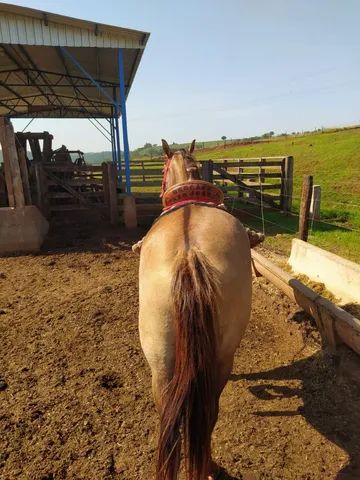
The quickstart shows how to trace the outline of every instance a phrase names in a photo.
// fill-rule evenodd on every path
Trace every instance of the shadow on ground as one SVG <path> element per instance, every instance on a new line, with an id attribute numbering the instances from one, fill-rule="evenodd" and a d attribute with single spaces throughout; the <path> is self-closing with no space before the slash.
<path id="1" fill-rule="evenodd" d="M 301 415 L 317 430 L 325 437 L 348 453 L 350 462 L 336 475 L 336 480 L 354 480 L 360 478 L 360 409 L 358 408 L 360 395 L 360 388 L 358 384 L 350 382 L 341 376 L 336 367 L 336 360 L 323 354 L 319 353 L 291 364 L 270 370 L 256 373 L 234 374 L 229 378 L 234 382 L 241 379 L 266 381 L 266 383 L 249 387 L 250 392 L 257 398 L 263 400 L 272 400 L 276 398 L 290 398 L 296 396 L 303 400 L 303 406 L 295 411 L 261 411 L 254 413 L 259 416 L 290 416 Z M 294 388 L 278 385 L 275 381 L 296 379 L 302 382 L 302 388 Z"/>

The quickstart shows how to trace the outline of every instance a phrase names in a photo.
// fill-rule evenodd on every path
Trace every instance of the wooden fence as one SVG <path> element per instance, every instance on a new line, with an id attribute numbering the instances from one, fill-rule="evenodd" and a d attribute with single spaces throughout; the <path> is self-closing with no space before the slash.
<path id="1" fill-rule="evenodd" d="M 287 211 L 291 211 L 292 201 L 293 179 L 293 157 L 268 157 L 266 158 L 232 159 L 206 160 L 200 160 L 202 171 L 202 178 L 219 186 L 228 198 L 236 196 L 250 202 L 262 201 L 271 206 Z M 133 191 L 136 197 L 141 200 L 150 197 L 154 198 L 159 195 L 161 186 L 163 162 L 158 161 L 131 161 L 131 176 Z"/>
<path id="2" fill-rule="evenodd" d="M 70 162 L 66 163 L 51 161 L 45 150 L 52 138 L 48 133 L 20 136 L 20 142 L 14 150 L 21 172 L 24 201 L 27 205 L 36 204 L 46 216 L 55 212 L 92 209 L 108 217 L 113 222 L 122 209 L 122 199 L 125 189 L 124 183 L 125 171 L 118 173 L 110 162 L 102 165 L 86 165 L 80 166 Z M 293 175 L 293 157 L 267 157 L 265 158 L 200 160 L 203 179 L 218 185 L 224 191 L 226 200 L 241 198 L 245 201 L 252 203 L 262 202 L 270 206 L 286 211 L 291 211 Z M 138 216 L 155 217 L 161 210 L 160 192 L 163 174 L 163 161 L 159 160 L 132 160 L 130 169 L 132 189 L 137 205 Z M 6 186 L 11 184 L 5 180 L 4 172 L 0 172 L 0 206 L 11 205 L 11 195 L 6 202 Z M 29 141 L 34 159 L 30 162 L 26 157 L 26 141 Z M 43 152 L 40 148 L 39 139 L 43 139 Z M 13 132 L 9 137 L 13 137 Z"/>

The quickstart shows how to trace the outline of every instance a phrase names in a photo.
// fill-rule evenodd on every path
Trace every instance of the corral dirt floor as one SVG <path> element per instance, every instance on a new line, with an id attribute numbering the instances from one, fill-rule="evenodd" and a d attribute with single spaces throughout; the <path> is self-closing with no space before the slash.
<path id="1" fill-rule="evenodd" d="M 142 233 L 127 234 L 122 231 L 105 230 L 94 232 L 89 225 L 72 230 L 72 236 L 64 237 L 63 232 L 54 232 L 42 254 L 0 258 L 0 480 L 57 480 L 68 479 L 101 480 L 120 479 L 133 480 L 154 479 L 154 460 L 158 425 L 150 389 L 150 375 L 140 347 L 137 326 L 138 301 L 137 282 L 138 257 L 131 252 L 131 245 Z M 222 396 L 220 416 L 213 438 L 213 457 L 226 471 L 222 479 L 360 479 L 360 399 L 358 387 L 339 374 L 334 359 L 320 352 L 317 334 L 292 303 L 263 279 L 254 279 L 253 314 L 247 333 L 236 355 L 233 372 Z"/>

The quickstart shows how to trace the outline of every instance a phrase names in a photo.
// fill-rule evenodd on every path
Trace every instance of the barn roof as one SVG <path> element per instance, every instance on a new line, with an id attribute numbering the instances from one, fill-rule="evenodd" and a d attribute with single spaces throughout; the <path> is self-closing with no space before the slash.
<path id="1" fill-rule="evenodd" d="M 0 116 L 23 117 L 78 118 L 97 118 L 113 116 L 112 110 L 114 97 L 119 102 L 119 80 L 118 51 L 122 49 L 125 74 L 125 95 L 129 92 L 150 33 L 82 20 L 0 2 Z M 96 81 L 100 89 L 95 85 L 92 79 Z"/>

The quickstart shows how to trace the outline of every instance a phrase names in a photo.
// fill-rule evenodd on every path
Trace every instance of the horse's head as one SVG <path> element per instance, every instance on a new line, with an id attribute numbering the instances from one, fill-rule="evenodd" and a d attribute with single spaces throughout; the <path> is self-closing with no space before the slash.
<path id="1" fill-rule="evenodd" d="M 194 139 L 188 149 L 183 149 L 173 152 L 170 148 L 167 142 L 163 139 L 162 142 L 163 149 L 166 156 L 164 168 L 164 172 L 162 190 L 162 194 L 171 186 L 191 180 L 200 179 L 198 165 L 193 155 L 195 147 L 195 141 Z"/>

